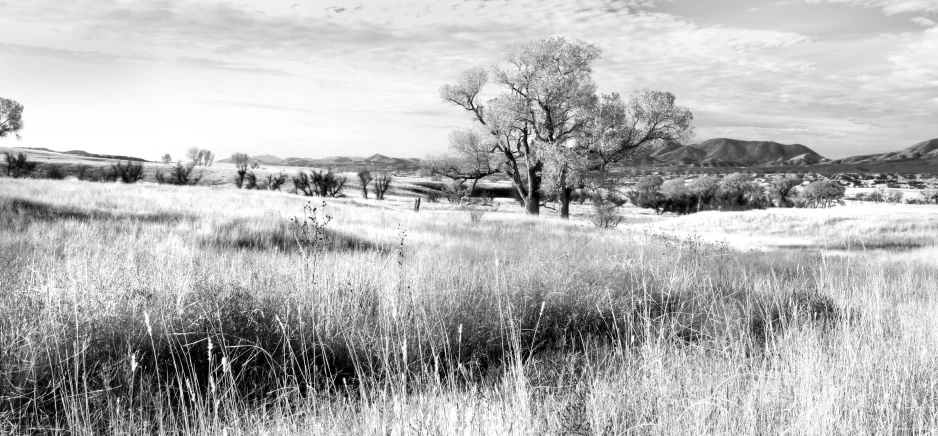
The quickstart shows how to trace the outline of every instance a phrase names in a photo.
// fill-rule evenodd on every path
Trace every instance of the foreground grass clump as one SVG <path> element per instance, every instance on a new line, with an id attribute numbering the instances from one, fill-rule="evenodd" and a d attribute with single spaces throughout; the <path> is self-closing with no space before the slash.
<path id="1" fill-rule="evenodd" d="M 938 383 L 935 309 L 936 273 L 933 246 L 902 254 L 809 255 L 799 252 L 739 252 L 726 245 L 639 231 L 610 232 L 583 225 L 495 212 L 472 224 L 459 212 L 429 204 L 417 215 L 405 205 L 370 205 L 338 199 L 304 212 L 305 199 L 287 194 L 157 186 L 125 186 L 69 182 L 0 180 L 0 417 L 3 433 L 230 434 L 501 434 L 916 433 L 935 428 L 938 407 L 928 386 Z M 323 230 L 296 239 L 291 217 Z"/>

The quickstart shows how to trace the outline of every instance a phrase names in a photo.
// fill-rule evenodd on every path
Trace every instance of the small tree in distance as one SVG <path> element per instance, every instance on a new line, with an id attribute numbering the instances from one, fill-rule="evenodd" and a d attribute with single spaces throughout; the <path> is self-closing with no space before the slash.
<path id="1" fill-rule="evenodd" d="M 248 164 L 251 157 L 244 153 L 233 153 L 230 158 L 232 162 L 233 162 L 237 169 L 237 174 L 234 180 L 235 184 L 239 189 L 242 188 L 247 172 Z"/>
<path id="2" fill-rule="evenodd" d="M 376 200 L 383 200 L 387 191 L 389 190 L 392 179 L 392 175 L 385 173 L 381 173 L 374 178 L 373 185 Z"/>
<path id="3" fill-rule="evenodd" d="M 186 150 L 186 156 L 188 160 L 196 165 L 198 165 L 201 160 L 202 156 L 202 150 L 198 147 L 191 147 Z"/>
<path id="4" fill-rule="evenodd" d="M 162 163 L 166 164 L 170 164 L 172 162 L 172 158 L 170 154 L 168 153 L 167 153 L 163 155 L 161 159 Z"/>
<path id="5" fill-rule="evenodd" d="M 367 200 L 368 198 L 368 186 L 371 182 L 373 180 L 373 176 L 371 175 L 370 171 L 366 170 L 362 170 L 357 173 L 357 175 L 360 181 L 363 198 Z"/>

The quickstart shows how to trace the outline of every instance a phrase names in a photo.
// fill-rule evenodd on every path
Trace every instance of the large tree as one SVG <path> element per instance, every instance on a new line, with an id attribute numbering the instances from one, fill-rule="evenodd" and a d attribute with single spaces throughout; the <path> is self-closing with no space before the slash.
<path id="1" fill-rule="evenodd" d="M 529 214 L 539 214 L 543 192 L 555 192 L 561 205 L 561 216 L 567 219 L 572 191 L 589 172 L 604 172 L 609 164 L 620 162 L 653 145 L 685 139 L 692 133 L 690 111 L 674 105 L 674 96 L 665 92 L 646 91 L 625 102 L 616 94 L 598 96 L 592 76 L 592 65 L 600 56 L 600 48 L 588 43 L 556 38 L 543 39 L 509 51 L 501 66 L 494 67 L 491 73 L 481 68 L 466 70 L 455 84 L 444 85 L 440 91 L 442 100 L 465 109 L 490 137 L 490 153 L 498 155 L 502 161 L 499 168 L 513 180 Z M 503 90 L 499 95 L 483 104 L 478 97 L 490 80 Z"/>
<path id="2" fill-rule="evenodd" d="M 19 103 L 13 100 L 2 98 L 0 98 L 0 137 L 4 137 L 12 133 L 19 138 L 18 132 L 23 128 L 22 114 L 23 110 L 23 106 Z"/>
<path id="3" fill-rule="evenodd" d="M 542 172 L 544 163 L 539 149 L 548 149 L 560 146 L 577 135 L 583 124 L 583 115 L 595 100 L 595 84 L 591 78 L 592 64 L 600 55 L 599 47 L 580 41 L 570 42 L 563 38 L 546 38 L 511 50 L 506 54 L 503 65 L 494 67 L 492 73 L 494 83 L 504 90 L 500 95 L 483 105 L 477 96 L 489 81 L 489 73 L 482 68 L 465 71 L 456 84 L 443 86 L 440 93 L 443 100 L 463 108 L 472 114 L 476 122 L 486 127 L 494 139 L 491 151 L 500 154 L 504 161 L 503 170 L 513 180 L 529 214 L 540 214 Z"/>

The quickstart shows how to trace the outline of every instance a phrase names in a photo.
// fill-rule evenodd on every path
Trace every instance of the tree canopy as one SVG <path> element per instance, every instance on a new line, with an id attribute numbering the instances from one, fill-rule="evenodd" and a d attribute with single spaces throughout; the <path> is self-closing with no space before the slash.
<path id="1" fill-rule="evenodd" d="M 23 105 L 11 99 L 0 98 L 0 137 L 5 137 L 11 133 L 15 135 L 19 138 L 19 132 L 23 127 L 22 112 L 23 114 Z"/>

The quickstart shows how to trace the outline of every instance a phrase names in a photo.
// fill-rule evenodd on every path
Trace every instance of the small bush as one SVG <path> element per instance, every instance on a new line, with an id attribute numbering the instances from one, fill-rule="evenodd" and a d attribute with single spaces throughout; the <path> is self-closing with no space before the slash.
<path id="1" fill-rule="evenodd" d="M 200 172 L 197 177 L 192 174 L 196 166 L 194 162 L 183 164 L 182 162 L 178 162 L 172 166 L 168 175 L 163 172 L 162 168 L 158 169 L 155 176 L 157 183 L 162 184 L 181 185 L 182 186 L 198 184 L 204 174 Z"/>
<path id="2" fill-rule="evenodd" d="M 250 171 L 245 174 L 243 185 L 244 189 L 259 189 L 256 174 L 252 171 Z"/>
<path id="3" fill-rule="evenodd" d="M 474 207 L 467 207 L 467 209 L 471 222 L 480 222 L 485 213 L 485 211 L 481 209 Z"/>
<path id="4" fill-rule="evenodd" d="M 887 192 L 884 199 L 887 202 L 893 204 L 897 204 L 901 203 L 904 196 L 903 192 L 899 191 L 892 190 Z"/>
<path id="5" fill-rule="evenodd" d="M 926 189 L 921 192 L 921 194 L 924 198 L 926 204 L 930 202 L 935 202 L 935 204 L 938 204 L 938 189 Z"/>
<path id="6" fill-rule="evenodd" d="M 804 187 L 795 201 L 796 205 L 803 207 L 828 208 L 832 206 L 836 203 L 843 203 L 843 199 L 845 194 L 845 188 L 835 181 L 826 179 L 813 182 Z"/>
<path id="7" fill-rule="evenodd" d="M 109 181 L 120 181 L 121 183 L 132 184 L 144 178 L 143 167 L 142 163 L 138 162 L 127 161 L 124 164 L 121 160 L 110 166 L 110 172 L 106 179 Z"/>
<path id="8" fill-rule="evenodd" d="M 282 186 L 286 183 L 286 176 L 281 172 L 279 175 L 275 176 L 272 174 L 267 175 L 267 189 L 272 191 L 277 190 L 275 191 L 280 191 Z"/>
<path id="9" fill-rule="evenodd" d="M 343 196 L 342 191 L 347 181 L 347 177 L 338 175 L 329 170 L 327 172 L 319 171 L 312 171 L 308 173 L 302 171 L 292 178 L 294 187 L 293 192 L 306 196 L 335 197 Z"/>
<path id="10" fill-rule="evenodd" d="M 426 200 L 431 203 L 438 203 L 443 196 L 441 192 L 434 190 L 431 189 L 426 192 Z"/>
<path id="11" fill-rule="evenodd" d="M 459 179 L 453 179 L 450 183 L 444 186 L 443 194 L 451 204 L 456 204 L 461 203 L 464 198 L 468 196 L 469 190 L 464 181 Z"/>
<path id="12" fill-rule="evenodd" d="M 95 175 L 92 167 L 87 165 L 78 165 L 76 168 L 76 175 L 79 181 L 96 181 L 100 178 Z"/>
<path id="13" fill-rule="evenodd" d="M 60 166 L 55 165 L 51 165 L 46 168 L 44 178 L 48 179 L 57 180 L 64 180 L 67 176 Z"/>
<path id="14" fill-rule="evenodd" d="M 756 343 L 764 345 L 778 335 L 790 328 L 798 325 L 813 324 L 824 329 L 830 328 L 845 318 L 846 314 L 838 307 L 830 297 L 816 292 L 804 291 L 795 291 L 786 296 L 758 304 L 754 306 L 755 311 L 749 317 L 749 332 Z"/>
<path id="15" fill-rule="evenodd" d="M 614 193 L 608 193 L 605 195 L 598 193 L 593 196 L 592 202 L 593 204 L 593 210 L 591 221 L 596 227 L 611 229 L 616 227 L 621 223 L 622 219 L 618 212 L 618 208 L 626 201 Z"/>
<path id="16" fill-rule="evenodd" d="M 28 159 L 26 154 L 21 152 L 14 155 L 14 152 L 3 152 L 6 164 L 6 172 L 9 177 L 17 178 L 28 177 L 32 175 L 38 164 Z"/>

